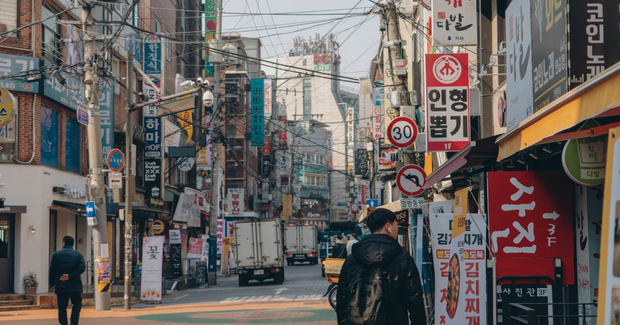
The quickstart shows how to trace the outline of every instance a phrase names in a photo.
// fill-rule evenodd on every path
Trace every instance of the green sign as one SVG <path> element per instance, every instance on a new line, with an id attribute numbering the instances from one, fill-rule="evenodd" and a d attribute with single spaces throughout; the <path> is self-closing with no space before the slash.
<path id="1" fill-rule="evenodd" d="M 217 26 L 217 0 L 205 0 L 205 39 L 207 43 L 207 47 L 209 47 L 208 42 L 215 37 L 216 30 Z M 209 50 L 205 57 L 205 77 L 212 77 L 214 74 L 214 68 L 213 64 L 209 60 Z"/>
<path id="2" fill-rule="evenodd" d="M 599 136 L 584 138 L 574 139 L 567 141 L 562 153 L 562 162 L 564 170 L 569 177 L 575 182 L 587 186 L 593 186 L 602 184 L 605 180 L 606 150 L 608 134 L 604 134 Z M 583 130 L 599 126 L 599 124 L 593 120 L 589 120 L 578 130 Z"/>

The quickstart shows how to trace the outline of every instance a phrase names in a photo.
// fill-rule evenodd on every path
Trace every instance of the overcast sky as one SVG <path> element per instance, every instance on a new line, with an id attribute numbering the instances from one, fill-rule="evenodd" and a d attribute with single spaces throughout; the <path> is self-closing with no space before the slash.
<path id="1" fill-rule="evenodd" d="M 306 1 L 298 0 L 224 0 L 223 33 L 238 32 L 243 36 L 259 37 L 263 43 L 262 54 L 263 58 L 282 56 L 293 47 L 293 39 L 298 36 L 302 36 L 307 40 L 318 33 L 322 36 L 329 32 L 336 34 L 337 40 L 341 45 L 340 54 L 342 59 L 341 74 L 346 76 L 358 78 L 367 76 L 371 60 L 376 53 L 380 38 L 379 23 L 378 15 L 359 15 L 363 12 L 368 12 L 373 4 L 367 0 L 310 0 Z M 250 15 L 248 13 L 262 13 L 269 14 L 270 12 L 277 15 Z M 342 18 L 357 4 L 351 13 L 352 17 Z M 300 13 L 297 15 L 278 15 L 280 13 L 292 13 Z M 355 86 L 350 83 L 346 86 Z"/>

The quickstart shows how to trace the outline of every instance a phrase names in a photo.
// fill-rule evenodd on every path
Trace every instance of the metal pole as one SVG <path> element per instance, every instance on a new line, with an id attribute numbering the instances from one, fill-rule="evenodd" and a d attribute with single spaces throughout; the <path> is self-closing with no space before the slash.
<path id="1" fill-rule="evenodd" d="M 91 181 L 92 196 L 95 203 L 95 209 L 97 221 L 97 226 L 93 227 L 92 237 L 93 253 L 97 260 L 102 254 L 102 245 L 106 248 L 108 243 L 107 232 L 107 214 L 105 200 L 105 182 L 103 172 L 103 161 L 100 112 L 99 107 L 99 99 L 97 73 L 97 64 L 90 61 L 95 57 L 96 47 L 96 43 L 92 38 L 95 32 L 95 28 L 90 13 L 92 7 L 88 6 L 84 6 L 82 10 L 82 20 L 88 22 L 84 29 L 84 37 L 89 40 L 85 42 L 84 56 L 87 60 L 84 69 L 84 82 L 86 86 L 86 96 L 88 108 L 90 115 L 88 127 L 89 165 L 89 177 Z M 94 285 L 95 311 L 104 311 L 111 310 L 110 292 L 99 292 L 96 280 Z"/>
<path id="2" fill-rule="evenodd" d="M 133 98 L 132 94 L 134 87 L 134 83 L 133 64 L 134 56 L 132 51 L 128 51 L 126 66 L 126 78 L 127 82 L 126 95 L 126 137 L 125 144 L 126 158 L 127 162 L 125 168 L 126 177 L 125 194 L 125 254 L 124 271 L 125 275 L 124 290 L 124 306 L 125 310 L 131 310 L 132 284 L 132 214 L 133 192 L 133 175 L 132 164 L 133 154 L 132 150 L 133 138 L 133 126 L 131 110 L 133 103 Z"/>
<path id="3" fill-rule="evenodd" d="M 387 35 L 388 41 L 396 41 L 401 40 L 400 31 L 398 27 L 398 20 L 399 20 L 397 8 L 393 0 L 390 0 L 384 7 L 386 17 L 387 29 Z M 392 73 L 389 77 L 390 85 L 393 87 L 386 87 L 386 89 L 393 89 L 400 93 L 400 106 L 407 102 L 407 95 L 405 85 L 406 85 L 405 76 L 398 76 Z M 389 68 L 392 68 L 392 62 L 395 60 L 402 58 L 401 50 L 402 52 L 401 44 L 396 42 L 389 47 Z M 396 109 L 400 112 L 400 108 Z"/>
<path id="4" fill-rule="evenodd" d="M 220 190 L 219 183 L 220 151 L 221 141 L 214 133 L 212 136 L 212 172 L 211 195 L 211 208 L 209 222 L 209 258 L 208 281 L 210 286 L 217 285 L 217 265 L 216 261 L 217 257 L 217 221 L 220 214 Z M 214 109 L 213 124 L 212 131 L 219 130 L 221 122 L 218 109 L 220 104 L 219 100 L 220 94 L 220 86 L 221 80 L 219 63 L 214 65 Z M 215 39 L 221 40 L 222 16 L 222 0 L 218 0 L 217 5 L 217 23 Z"/>

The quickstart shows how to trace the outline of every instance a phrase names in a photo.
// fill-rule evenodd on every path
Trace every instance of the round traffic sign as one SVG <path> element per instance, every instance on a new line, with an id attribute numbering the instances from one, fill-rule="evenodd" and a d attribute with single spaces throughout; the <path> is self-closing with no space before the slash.
<path id="1" fill-rule="evenodd" d="M 398 117 L 392 121 L 389 125 L 388 130 L 388 138 L 391 143 L 396 147 L 401 148 L 406 148 L 412 145 L 415 141 L 417 137 L 418 131 L 417 127 L 412 119 L 408 117 Z"/>
<path id="2" fill-rule="evenodd" d="M 423 168 L 419 166 L 415 165 L 407 165 L 402 168 L 397 174 L 397 178 L 396 179 L 398 187 L 402 193 L 411 196 L 416 196 L 420 194 L 424 191 L 423 187 L 426 182 L 427 175 Z"/>
<path id="3" fill-rule="evenodd" d="M 4 88 L 0 88 L 0 127 L 3 127 L 10 123 L 17 114 L 17 102 L 12 94 Z"/>
<path id="4" fill-rule="evenodd" d="M 351 206 L 351 211 L 354 212 L 358 212 L 359 210 L 359 205 L 356 203 L 352 203 Z"/>
<path id="5" fill-rule="evenodd" d="M 122 152 L 118 149 L 114 149 L 109 152 L 109 153 L 106 160 L 107 162 L 108 168 L 114 172 L 119 172 L 124 168 L 125 162 L 125 158 Z"/>

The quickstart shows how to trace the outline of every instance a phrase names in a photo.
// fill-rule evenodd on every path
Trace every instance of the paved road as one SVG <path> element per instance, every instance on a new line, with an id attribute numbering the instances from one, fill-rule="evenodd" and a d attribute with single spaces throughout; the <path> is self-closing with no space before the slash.
<path id="1" fill-rule="evenodd" d="M 327 300 L 323 296 L 327 289 L 328 285 L 326 279 L 321 276 L 321 265 L 298 264 L 291 266 L 285 266 L 285 282 L 281 285 L 274 284 L 272 280 L 267 280 L 262 283 L 255 281 L 251 281 L 247 287 L 238 287 L 238 280 L 236 276 L 228 277 L 218 277 L 218 284 L 223 284 L 223 287 L 215 287 L 207 289 L 196 289 L 177 292 L 164 296 L 163 301 L 164 305 L 195 303 L 207 303 L 218 302 L 222 303 L 259 301 L 310 301 Z"/>

